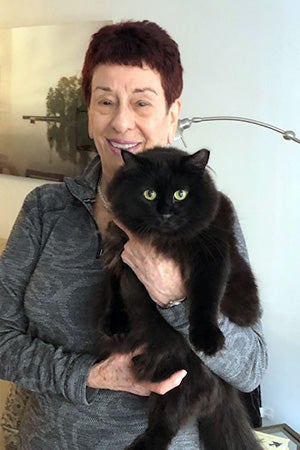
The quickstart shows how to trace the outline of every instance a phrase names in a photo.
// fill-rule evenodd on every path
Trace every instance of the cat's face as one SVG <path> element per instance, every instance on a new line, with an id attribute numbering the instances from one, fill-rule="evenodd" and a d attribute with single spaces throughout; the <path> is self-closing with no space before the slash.
<path id="1" fill-rule="evenodd" d="M 186 233 L 191 234 L 207 226 L 216 210 L 218 199 L 218 194 L 211 179 L 204 170 L 208 157 L 203 153 L 194 157 L 176 149 L 156 148 L 139 155 L 124 155 L 125 164 L 115 176 L 107 192 L 114 214 L 126 227 L 136 234 L 143 235 L 150 233 L 173 235 L 171 234 Z"/>

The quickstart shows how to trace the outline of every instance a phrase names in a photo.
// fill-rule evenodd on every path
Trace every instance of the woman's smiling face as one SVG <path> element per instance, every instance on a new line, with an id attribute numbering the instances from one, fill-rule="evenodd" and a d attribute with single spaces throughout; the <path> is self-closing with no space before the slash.
<path id="1" fill-rule="evenodd" d="M 172 142 L 176 130 L 180 107 L 180 101 L 176 100 L 168 110 L 159 73 L 146 66 L 141 67 L 104 64 L 96 67 L 93 75 L 91 89 L 91 99 L 89 107 L 89 134 L 93 138 L 102 163 L 102 182 L 106 185 L 123 162 L 119 150 L 125 149 L 134 153 L 138 153 L 157 145 L 164 146 Z"/>

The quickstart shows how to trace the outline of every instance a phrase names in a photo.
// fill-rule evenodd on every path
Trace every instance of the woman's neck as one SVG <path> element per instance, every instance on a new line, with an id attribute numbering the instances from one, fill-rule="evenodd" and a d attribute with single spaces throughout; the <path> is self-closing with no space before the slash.
<path id="1" fill-rule="evenodd" d="M 94 213 L 94 218 L 98 226 L 99 230 L 102 236 L 104 234 L 108 224 L 112 221 L 113 217 L 112 214 L 105 206 L 98 195 L 96 195 L 93 211 Z"/>

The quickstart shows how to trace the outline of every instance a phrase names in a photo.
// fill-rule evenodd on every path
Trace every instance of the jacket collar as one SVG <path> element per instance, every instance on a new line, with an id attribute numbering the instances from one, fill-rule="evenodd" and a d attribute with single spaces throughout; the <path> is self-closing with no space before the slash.
<path id="1" fill-rule="evenodd" d="M 94 158 L 93 158 L 81 175 L 76 176 L 75 178 L 67 177 L 64 180 L 66 186 L 72 195 L 79 200 L 85 203 L 89 203 L 94 202 L 98 183 L 101 176 L 101 164 L 99 154 Z"/>

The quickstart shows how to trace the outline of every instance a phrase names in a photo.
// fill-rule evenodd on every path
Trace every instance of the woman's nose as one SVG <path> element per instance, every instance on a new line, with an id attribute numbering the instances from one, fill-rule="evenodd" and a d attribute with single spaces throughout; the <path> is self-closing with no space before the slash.
<path id="1" fill-rule="evenodd" d="M 135 124 L 133 111 L 128 107 L 125 105 L 119 105 L 117 109 L 115 111 L 111 121 L 111 125 L 116 132 L 119 133 L 124 133 L 128 130 L 133 129 Z"/>

